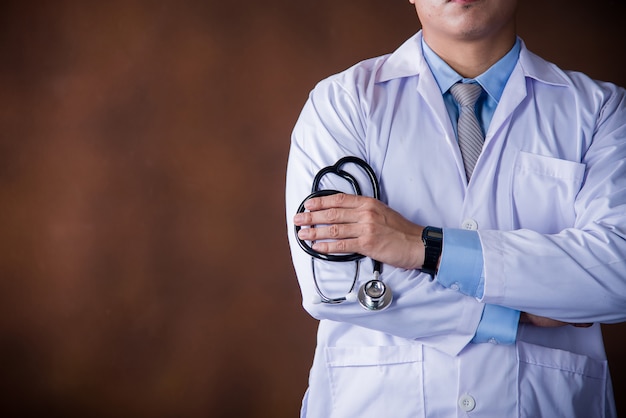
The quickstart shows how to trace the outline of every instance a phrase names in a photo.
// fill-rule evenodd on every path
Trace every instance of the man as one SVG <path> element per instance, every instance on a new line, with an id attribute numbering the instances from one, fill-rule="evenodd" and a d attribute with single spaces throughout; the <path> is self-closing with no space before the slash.
<path id="1" fill-rule="evenodd" d="M 616 413 L 599 323 L 626 321 L 626 92 L 615 85 L 594 81 L 579 73 L 566 72 L 530 53 L 515 32 L 515 0 L 412 0 L 423 28 L 392 54 L 365 61 L 318 84 L 311 94 L 294 129 L 288 166 L 286 198 L 292 255 L 306 310 L 320 321 L 315 357 L 301 416 L 314 417 L 444 417 L 472 415 L 482 417 L 613 417 Z M 330 254 L 358 253 L 383 263 L 381 279 L 395 294 L 392 303 L 382 311 L 367 311 L 356 303 L 319 303 L 318 292 L 339 300 L 351 290 L 355 264 L 314 260 L 299 248 L 292 226 L 297 225 L 299 239 L 311 243 L 313 250 Z M 303 213 L 296 213 L 301 202 L 309 195 L 315 173 L 345 156 L 359 156 L 371 166 L 381 182 L 382 200 L 345 193 L 308 199 Z M 322 187 L 350 192 L 339 176 L 328 176 Z M 362 260 L 355 288 L 372 278 L 370 264 Z M 477 97 L 476 102 L 463 103 L 467 95 Z"/>

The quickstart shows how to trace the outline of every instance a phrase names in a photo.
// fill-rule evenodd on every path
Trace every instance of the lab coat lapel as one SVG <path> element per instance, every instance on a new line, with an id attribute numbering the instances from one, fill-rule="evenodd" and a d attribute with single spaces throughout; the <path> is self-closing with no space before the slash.
<path id="1" fill-rule="evenodd" d="M 492 139 L 500 132 L 508 127 L 508 124 L 514 111 L 527 96 L 527 86 L 524 73 L 521 66 L 518 64 L 511 74 L 503 92 L 501 99 L 496 108 L 485 138 L 485 147 L 489 146 Z"/>
<path id="2" fill-rule="evenodd" d="M 423 55 L 422 44 L 422 32 L 420 31 L 400 46 L 394 53 L 389 56 L 377 74 L 377 82 L 385 82 L 395 78 L 418 76 L 417 93 L 424 105 L 430 108 L 431 112 L 414 116 L 419 119 L 425 117 L 434 117 L 440 136 L 429 139 L 433 141 L 445 140 L 450 151 L 449 155 L 454 159 L 457 168 L 460 184 L 466 185 L 466 180 L 462 158 L 451 122 L 440 91 L 432 73 Z"/>
<path id="3" fill-rule="evenodd" d="M 504 150 L 513 114 L 520 105 L 526 98 L 528 94 L 526 79 L 522 66 L 518 63 L 511 74 L 503 92 L 501 99 L 497 106 L 486 135 L 484 145 L 473 172 L 472 181 L 468 187 L 468 193 L 475 196 L 488 193 L 494 180 L 496 168 L 504 157 Z M 479 203 L 470 198 L 465 203 L 465 210 L 470 210 L 474 205 Z"/>
<path id="4" fill-rule="evenodd" d="M 420 60 L 421 65 L 417 91 L 421 98 L 431 110 L 430 114 L 434 116 L 440 129 L 441 134 L 441 138 L 433 138 L 433 140 L 444 140 L 448 146 L 449 154 L 455 161 L 458 173 L 458 178 L 462 184 L 466 184 L 465 172 L 462 158 L 450 118 L 444 103 L 442 94 L 436 82 L 432 73 L 422 57 Z"/>
<path id="5" fill-rule="evenodd" d="M 496 109 L 486 136 L 486 144 L 500 132 L 507 127 L 513 113 L 526 97 L 529 93 L 528 88 L 528 78 L 535 79 L 545 83 L 556 85 L 566 85 L 567 83 L 561 74 L 555 69 L 554 65 L 547 62 L 529 51 L 526 47 L 523 41 L 521 41 L 521 49 L 518 62 L 511 75 L 504 90 L 499 104 Z"/>

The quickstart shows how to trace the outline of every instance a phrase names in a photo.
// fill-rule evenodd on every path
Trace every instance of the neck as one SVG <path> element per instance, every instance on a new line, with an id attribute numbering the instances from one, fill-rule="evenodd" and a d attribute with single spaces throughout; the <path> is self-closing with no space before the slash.
<path id="1" fill-rule="evenodd" d="M 513 47 L 516 38 L 514 30 L 507 36 L 502 36 L 478 40 L 463 40 L 432 37 L 424 30 L 424 39 L 431 49 L 458 73 L 465 78 L 474 78 L 483 73 L 505 55 Z"/>

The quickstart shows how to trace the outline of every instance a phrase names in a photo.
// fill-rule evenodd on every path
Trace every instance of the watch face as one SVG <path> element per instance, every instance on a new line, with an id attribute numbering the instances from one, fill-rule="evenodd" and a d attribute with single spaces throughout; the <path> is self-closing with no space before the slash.
<path id="1" fill-rule="evenodd" d="M 442 239 L 443 237 L 443 233 L 435 230 L 429 230 L 427 233 L 428 237 L 431 238 L 438 239 Z"/>

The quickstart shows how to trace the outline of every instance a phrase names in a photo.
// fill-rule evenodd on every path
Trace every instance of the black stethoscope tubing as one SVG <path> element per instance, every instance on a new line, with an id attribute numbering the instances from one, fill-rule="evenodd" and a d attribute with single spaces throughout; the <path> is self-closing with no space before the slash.
<path id="1" fill-rule="evenodd" d="M 301 226 L 294 226 L 295 237 L 300 247 L 311 256 L 311 265 L 314 283 L 321 302 L 332 304 L 337 304 L 348 300 L 348 295 L 353 295 L 363 307 L 369 310 L 377 310 L 384 309 L 391 303 L 392 297 L 391 291 L 379 279 L 383 265 L 379 261 L 372 259 L 373 265 L 374 279 L 369 281 L 360 288 L 356 297 L 354 292 L 360 269 L 360 260 L 366 256 L 358 253 L 342 254 L 326 254 L 317 251 L 297 236 Z M 326 167 L 319 171 L 314 178 L 311 194 L 305 198 L 298 208 L 297 213 L 305 212 L 305 204 L 307 200 L 316 197 L 327 196 L 343 192 L 331 189 L 318 190 L 323 177 L 329 174 L 334 174 L 348 181 L 356 195 L 362 195 L 361 189 L 355 177 L 341 168 L 344 164 L 353 163 L 360 167 L 368 175 L 373 191 L 373 197 L 380 201 L 380 186 L 373 169 L 364 161 L 358 157 L 348 156 L 340 159 L 334 165 Z M 319 286 L 316 275 L 315 258 L 323 260 L 339 262 L 354 261 L 356 265 L 354 278 L 349 292 L 345 297 L 329 298 L 323 293 Z"/>
<path id="2" fill-rule="evenodd" d="M 349 163 L 353 163 L 360 167 L 367 174 L 373 189 L 373 197 L 380 201 L 380 188 L 379 183 L 373 170 L 366 162 L 357 157 L 351 156 L 340 158 L 334 165 L 323 168 L 318 172 L 313 181 L 311 194 L 305 198 L 298 208 L 297 213 L 301 213 L 305 211 L 305 202 L 312 198 L 326 196 L 341 193 L 341 191 L 330 189 L 319 190 L 319 186 L 323 177 L 329 174 L 334 174 L 348 181 L 352 187 L 355 195 L 362 195 L 361 189 L 355 177 L 346 171 L 342 170 L 342 166 Z M 356 261 L 365 257 L 359 253 L 341 254 L 327 254 L 316 251 L 303 240 L 298 237 L 298 233 L 301 228 L 300 226 L 295 226 L 294 231 L 299 245 L 305 252 L 313 257 L 323 260 L 337 262 Z M 381 263 L 373 259 L 374 267 L 374 271 L 381 272 Z"/>

